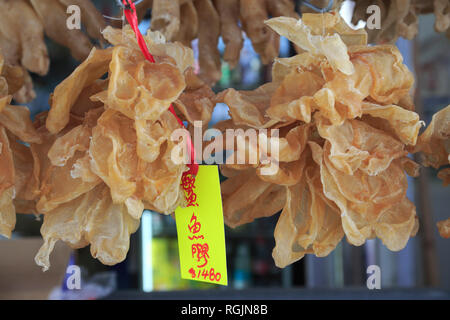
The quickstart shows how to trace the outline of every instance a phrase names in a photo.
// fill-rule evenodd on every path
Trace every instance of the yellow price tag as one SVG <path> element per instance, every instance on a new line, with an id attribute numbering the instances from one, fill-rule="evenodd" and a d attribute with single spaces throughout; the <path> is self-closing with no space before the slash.
<path id="1" fill-rule="evenodd" d="M 183 175 L 182 184 L 188 205 L 184 208 L 176 208 L 175 213 L 180 258 L 181 278 L 206 282 L 223 285 L 227 285 L 227 275 L 226 260 L 225 239 L 222 204 L 220 188 L 220 183 L 217 166 L 209 165 L 200 165 L 199 170 L 196 176 L 188 175 Z"/>

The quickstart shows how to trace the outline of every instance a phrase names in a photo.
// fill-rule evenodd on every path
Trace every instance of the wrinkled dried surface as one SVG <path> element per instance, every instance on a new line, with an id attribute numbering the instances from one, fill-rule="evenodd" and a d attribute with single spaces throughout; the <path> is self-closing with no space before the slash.
<path id="1" fill-rule="evenodd" d="M 354 13 L 352 19 L 352 23 L 357 24 L 360 19 L 366 21 L 373 12 L 366 9 L 371 5 L 377 5 L 380 9 L 380 28 L 366 28 L 369 38 L 369 43 L 395 43 L 399 36 L 411 40 L 416 36 L 419 30 L 419 15 L 434 13 L 435 17 L 434 29 L 438 32 L 447 32 L 447 37 L 450 33 L 448 32 L 450 25 L 450 2 L 447 0 L 412 0 L 408 1 L 396 0 L 359 0 L 355 2 Z"/>
<path id="2" fill-rule="evenodd" d="M 228 104 L 232 119 L 215 125 L 223 134 L 229 128 L 279 129 L 278 154 L 272 150 L 275 141 L 272 133 L 262 134 L 256 143 L 238 143 L 246 137 L 236 138 L 238 144 L 229 149 L 227 145 L 223 148 L 239 156 L 239 146 L 244 147 L 245 155 L 259 154 L 255 164 L 228 164 L 221 167 L 221 172 L 229 178 L 222 183 L 225 223 L 233 227 L 273 214 L 282 209 L 274 234 L 276 245 L 273 251 L 273 257 L 277 266 L 283 268 L 310 253 L 320 257 L 328 255 L 344 237 L 353 245 L 363 245 L 367 239 L 379 237 L 389 250 L 398 251 L 405 247 L 409 238 L 417 233 L 418 221 L 413 203 L 406 198 L 407 182 L 406 173 L 416 177 L 419 173 L 419 165 L 407 157 L 408 151 L 416 145 L 421 124 L 409 94 L 413 85 L 413 76 L 403 63 L 402 56 L 396 47 L 388 45 L 368 47 L 366 33 L 362 30 L 351 30 L 336 13 L 323 14 L 304 14 L 302 20 L 286 17 L 272 18 L 265 23 L 297 45 L 304 51 L 293 57 L 276 59 L 272 71 L 272 81 L 252 91 L 240 91 L 229 89 L 219 93 L 216 100 Z M 246 207 L 264 202 L 263 196 L 274 188 L 284 188 L 286 200 L 280 205 L 271 207 L 256 214 Z M 278 169 L 273 174 L 263 175 L 263 170 L 273 165 Z M 262 163 L 261 151 L 269 156 L 270 164 Z"/>
<path id="3" fill-rule="evenodd" d="M 44 0 L 40 1 L 30 0 L 0 0 L 0 49 L 3 53 L 8 64 L 21 68 L 23 73 L 21 86 L 16 91 L 14 98 L 18 103 L 25 103 L 35 99 L 35 94 L 31 77 L 28 75 L 28 71 L 40 75 L 44 75 L 48 73 L 50 63 L 44 36 L 45 35 L 60 44 L 69 48 L 73 56 L 80 61 L 86 58 L 93 46 L 90 37 L 94 40 L 101 40 L 101 30 L 106 26 L 102 15 L 90 0 Z M 81 30 L 75 29 L 69 30 L 66 23 L 69 19 L 66 10 L 69 5 L 77 5 L 81 10 L 81 21 L 86 30 L 89 37 Z"/>
<path id="4" fill-rule="evenodd" d="M 20 213 L 45 214 L 41 232 L 45 242 L 36 257 L 36 262 L 45 270 L 50 266 L 49 257 L 57 240 L 62 240 L 75 249 L 90 245 L 92 256 L 109 266 L 123 261 L 128 251 L 130 234 L 136 231 L 144 208 L 170 215 L 179 206 L 185 205 L 184 193 L 180 185 L 182 175 L 187 169 L 186 165 L 172 162 L 172 153 L 186 144 L 186 140 L 172 141 L 171 134 L 181 126 L 168 108 L 172 104 L 189 123 L 200 120 L 208 123 L 211 117 L 215 95 L 209 87 L 193 73 L 193 51 L 179 43 L 166 43 L 160 32 L 148 33 L 145 39 L 157 62 L 152 64 L 144 59 L 130 26 L 121 30 L 106 28 L 102 34 L 114 45 L 107 49 L 93 49 L 88 57 L 68 78 L 58 85 L 51 98 L 51 110 L 35 116 L 35 122 L 31 122 L 27 107 L 10 105 L 11 97 L 21 86 L 24 75 L 1 58 L 0 63 L 0 169 L 0 233 L 9 237 L 14 227 L 16 210 Z"/>

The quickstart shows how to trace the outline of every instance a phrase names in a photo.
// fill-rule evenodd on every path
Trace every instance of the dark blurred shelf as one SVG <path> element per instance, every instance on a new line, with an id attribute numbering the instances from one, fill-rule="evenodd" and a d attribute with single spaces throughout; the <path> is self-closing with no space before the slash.
<path id="1" fill-rule="evenodd" d="M 281 288 L 267 289 L 249 289 L 239 290 L 222 288 L 213 290 L 195 290 L 145 293 L 137 291 L 118 291 L 105 298 L 107 300 L 450 300 L 450 290 L 428 289 L 393 289 L 371 290 L 363 288 L 331 289 L 285 289 Z"/>

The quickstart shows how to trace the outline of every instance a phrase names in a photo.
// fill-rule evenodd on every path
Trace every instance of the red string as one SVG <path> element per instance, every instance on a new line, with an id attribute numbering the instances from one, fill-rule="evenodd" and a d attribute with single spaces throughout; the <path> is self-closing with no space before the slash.
<path id="1" fill-rule="evenodd" d="M 125 7 L 124 12 L 127 20 L 136 35 L 137 41 L 140 48 L 145 58 L 152 63 L 156 63 L 153 57 L 149 51 L 145 41 L 138 27 L 138 21 L 135 6 L 132 0 L 121 0 Z M 190 170 L 186 173 L 189 174 L 196 175 L 198 171 L 198 165 L 195 161 L 195 149 L 191 139 L 189 134 L 187 138 L 189 151 L 191 159 L 191 164 L 187 164 Z M 184 128 L 184 124 L 176 114 L 172 104 L 170 105 L 169 110 L 175 117 L 178 123 Z"/>

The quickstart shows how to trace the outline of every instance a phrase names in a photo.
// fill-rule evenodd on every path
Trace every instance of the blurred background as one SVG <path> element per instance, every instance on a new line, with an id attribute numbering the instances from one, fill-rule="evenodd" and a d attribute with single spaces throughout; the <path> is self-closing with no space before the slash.
<path id="1" fill-rule="evenodd" d="M 235 229 L 225 228 L 229 286 L 225 287 L 181 279 L 175 221 L 171 217 L 148 211 L 144 212 L 139 230 L 132 235 L 130 248 L 126 261 L 112 267 L 105 266 L 92 258 L 88 248 L 73 251 L 60 244 L 52 255 L 52 268 L 44 274 L 34 262 L 34 256 L 42 242 L 39 232 L 41 221 L 37 216 L 19 215 L 13 240 L 0 239 L 0 297 L 7 298 L 95 299 L 104 297 L 125 298 L 236 297 L 255 299 L 263 293 L 265 298 L 351 297 L 360 298 L 369 292 L 366 286 L 368 265 L 378 265 L 381 269 L 381 291 L 394 297 L 450 297 L 450 241 L 439 237 L 435 222 L 450 217 L 450 187 L 444 188 L 433 169 L 423 168 L 423 175 L 419 179 L 410 178 L 408 196 L 416 205 L 420 223 L 419 234 L 409 241 L 407 247 L 399 252 L 391 252 L 378 240 L 370 240 L 361 247 L 350 246 L 344 239 L 328 257 L 318 258 L 309 255 L 285 269 L 275 267 L 271 254 L 275 244 L 273 234 L 278 214 Z M 397 43 L 406 64 L 416 77 L 415 107 L 422 118 L 428 125 L 433 114 L 450 103 L 450 40 L 433 30 L 434 15 L 422 15 L 419 22 L 419 34 L 412 42 L 400 38 Z M 239 65 L 232 71 L 224 61 L 222 65 L 222 78 L 214 88 L 217 93 L 225 88 L 252 89 L 270 80 L 271 65 L 263 66 L 250 41 L 246 38 Z M 50 73 L 46 77 L 33 76 L 37 97 L 29 106 L 33 115 L 49 108 L 48 98 L 55 86 L 71 73 L 77 65 L 67 49 L 48 41 L 51 64 Z M 63 279 L 67 279 L 66 268 L 70 265 L 80 266 L 82 290 L 68 290 Z M 113 0 L 93 0 L 97 7 L 106 16 L 120 16 L 120 9 Z M 219 103 L 214 111 L 212 123 L 228 118 L 227 106 Z M 286 57 L 296 54 L 288 40 L 282 38 L 279 56 Z M 348 1 L 341 11 L 344 17 L 351 17 L 352 3 Z M 151 15 L 149 11 L 139 27 L 145 32 L 149 26 Z M 197 55 L 195 40 L 192 47 Z M 223 44 L 220 40 L 219 47 L 223 51 Z"/>

